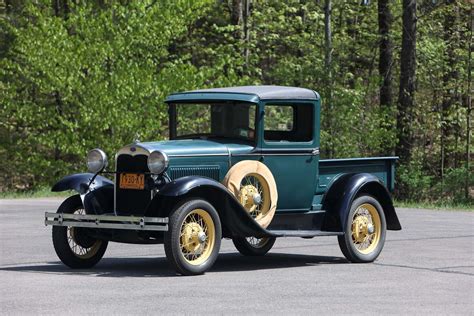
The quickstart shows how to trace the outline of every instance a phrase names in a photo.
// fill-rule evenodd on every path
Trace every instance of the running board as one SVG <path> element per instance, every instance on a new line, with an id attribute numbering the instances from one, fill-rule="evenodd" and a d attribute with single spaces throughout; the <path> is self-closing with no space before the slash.
<path id="1" fill-rule="evenodd" d="M 334 236 L 343 235 L 343 233 L 341 232 L 331 232 L 315 230 L 268 230 L 266 231 L 275 237 L 300 237 L 307 238 L 305 237 L 327 236 Z"/>
<path id="2" fill-rule="evenodd" d="M 76 214 L 54 213 L 45 212 L 45 225 L 75 227 L 82 227 L 100 229 L 119 229 L 130 230 L 153 231 L 168 231 L 168 218 L 152 217 L 119 216 L 109 215 L 88 215 Z"/>

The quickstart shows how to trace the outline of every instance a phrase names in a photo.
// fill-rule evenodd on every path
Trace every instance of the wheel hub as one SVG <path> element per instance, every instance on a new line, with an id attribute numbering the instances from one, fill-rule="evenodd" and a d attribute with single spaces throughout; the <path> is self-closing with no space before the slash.
<path id="1" fill-rule="evenodd" d="M 255 186 L 251 185 L 246 185 L 241 188 L 240 197 L 241 195 L 241 201 L 244 206 L 247 210 L 251 210 L 252 209 L 256 206 L 260 205 L 262 201 L 261 195 L 259 194 L 257 189 Z"/>
<path id="2" fill-rule="evenodd" d="M 362 242 L 370 235 L 374 232 L 374 228 L 372 224 L 370 223 L 368 218 L 365 216 L 357 216 L 354 220 L 352 226 L 353 235 L 355 240 L 355 241 L 360 243 Z"/>
<path id="3" fill-rule="evenodd" d="M 192 223 L 187 223 L 183 229 L 182 240 L 182 244 L 186 251 L 191 252 L 195 251 L 206 241 L 207 237 L 203 229 L 199 224 L 195 222 L 190 222 Z"/>
<path id="4" fill-rule="evenodd" d="M 261 195 L 259 193 L 255 193 L 252 198 L 253 198 L 253 203 L 256 205 L 260 205 L 262 201 Z"/>
<path id="5" fill-rule="evenodd" d="M 87 234 L 87 230 L 86 228 L 78 227 L 71 227 L 71 236 L 78 245 L 84 248 L 88 248 L 92 247 L 97 240 L 91 237 Z"/>

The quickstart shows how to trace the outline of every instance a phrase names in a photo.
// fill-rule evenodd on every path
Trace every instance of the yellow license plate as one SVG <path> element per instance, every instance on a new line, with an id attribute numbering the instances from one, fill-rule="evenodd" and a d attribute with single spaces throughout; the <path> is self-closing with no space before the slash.
<path id="1" fill-rule="evenodd" d="M 144 188 L 144 174 L 123 173 L 121 174 L 120 175 L 120 188 L 123 189 L 132 189 L 143 190 Z"/>

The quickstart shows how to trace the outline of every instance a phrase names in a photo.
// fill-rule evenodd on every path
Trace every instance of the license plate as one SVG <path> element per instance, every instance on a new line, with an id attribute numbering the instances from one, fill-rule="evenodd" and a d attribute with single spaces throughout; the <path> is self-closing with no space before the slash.
<path id="1" fill-rule="evenodd" d="M 121 173 L 123 174 L 120 174 L 120 188 L 123 189 L 132 189 L 143 190 L 144 188 L 144 174 L 125 173 Z"/>

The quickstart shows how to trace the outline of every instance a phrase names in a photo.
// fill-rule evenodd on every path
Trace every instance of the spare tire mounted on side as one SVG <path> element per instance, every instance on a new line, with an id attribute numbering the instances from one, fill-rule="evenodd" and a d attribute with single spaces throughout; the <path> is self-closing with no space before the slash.
<path id="1" fill-rule="evenodd" d="M 245 160 L 235 164 L 228 172 L 223 181 L 223 183 L 234 195 L 248 212 L 252 218 L 264 228 L 268 227 L 274 216 L 277 204 L 278 196 L 276 182 L 270 170 L 262 163 L 258 161 Z"/>

